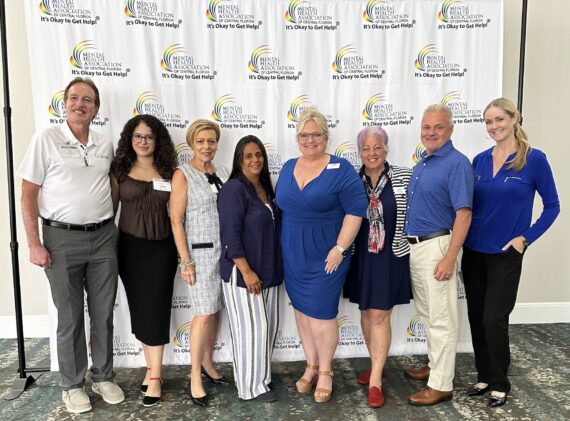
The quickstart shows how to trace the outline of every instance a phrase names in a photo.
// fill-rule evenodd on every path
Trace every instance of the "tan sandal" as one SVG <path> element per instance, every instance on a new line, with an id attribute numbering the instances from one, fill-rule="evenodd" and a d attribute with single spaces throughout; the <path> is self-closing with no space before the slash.
<path id="1" fill-rule="evenodd" d="M 332 389 L 322 388 L 316 388 L 314 398 L 315 402 L 320 403 L 328 402 L 331 399 L 332 395 Z M 319 371 L 318 374 L 320 376 L 330 376 L 331 378 L 335 375 L 333 371 Z"/>
<path id="2" fill-rule="evenodd" d="M 307 393 L 311 392 L 313 388 L 316 384 L 318 379 L 318 375 L 315 375 L 310 381 L 303 377 L 302 377 L 296 382 L 296 386 L 298 393 Z M 318 372 L 319 366 L 317 365 L 307 364 L 307 368 L 312 370 Z"/>

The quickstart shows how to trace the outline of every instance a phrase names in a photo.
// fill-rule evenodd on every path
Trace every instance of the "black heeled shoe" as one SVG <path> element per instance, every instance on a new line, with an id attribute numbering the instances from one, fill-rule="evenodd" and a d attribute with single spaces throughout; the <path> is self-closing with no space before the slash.
<path id="1" fill-rule="evenodd" d="M 489 395 L 489 399 L 488 406 L 491 407 L 498 407 L 504 405 L 507 401 L 507 399 L 508 393 L 505 393 L 505 395 L 501 397 L 492 395 L 493 394 Z"/>
<path id="2" fill-rule="evenodd" d="M 483 387 L 485 388 L 480 388 L 476 386 L 472 386 L 467 392 L 467 395 L 470 396 L 480 396 L 484 394 L 489 390 L 489 386 Z"/>
<path id="3" fill-rule="evenodd" d="M 146 407 L 150 407 L 154 406 L 160 402 L 162 397 L 146 396 L 146 394 L 143 398 L 143 406 Z M 161 387 L 163 382 L 162 378 L 158 377 L 154 378 L 152 377 L 151 376 L 150 381 L 156 380 L 160 381 Z M 147 386 L 147 391 L 148 389 L 148 384 Z"/>
<path id="4" fill-rule="evenodd" d="M 201 397 L 193 397 L 190 390 L 189 394 L 193 403 L 199 406 L 204 407 L 208 406 L 209 402 L 209 395 L 207 394 Z"/>
<path id="5" fill-rule="evenodd" d="M 208 380 L 214 384 L 228 386 L 232 383 L 228 380 L 223 376 L 222 376 L 218 378 L 214 378 L 209 375 L 204 368 L 205 367 L 201 367 L 201 372 Z"/>

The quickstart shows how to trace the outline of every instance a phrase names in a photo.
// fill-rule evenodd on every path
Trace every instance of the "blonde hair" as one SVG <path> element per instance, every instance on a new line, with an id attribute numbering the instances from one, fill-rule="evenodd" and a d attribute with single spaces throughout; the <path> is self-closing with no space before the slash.
<path id="1" fill-rule="evenodd" d="M 297 134 L 304 128 L 305 124 L 309 121 L 314 121 L 325 135 L 328 139 L 329 135 L 329 131 L 327 123 L 326 117 L 315 108 L 306 108 L 301 114 L 298 120 L 296 128 Z"/>
<path id="2" fill-rule="evenodd" d="M 194 142 L 197 135 L 200 131 L 205 130 L 213 130 L 216 135 L 216 141 L 219 141 L 220 137 L 220 130 L 219 125 L 209 120 L 203 119 L 198 119 L 191 124 L 188 128 L 186 134 L 186 141 L 189 146 L 193 149 Z"/>
<path id="3" fill-rule="evenodd" d="M 514 134 L 516 141 L 516 147 L 517 149 L 515 157 L 510 161 L 508 163 L 507 169 L 513 169 L 517 172 L 521 170 L 526 165 L 528 154 L 532 148 L 528 141 L 528 136 L 520 124 L 521 118 L 520 113 L 512 101 L 506 98 L 501 97 L 493 100 L 485 107 L 483 114 L 483 118 L 488 110 L 489 109 L 494 107 L 502 110 L 512 118 L 515 118 L 514 130 Z"/>

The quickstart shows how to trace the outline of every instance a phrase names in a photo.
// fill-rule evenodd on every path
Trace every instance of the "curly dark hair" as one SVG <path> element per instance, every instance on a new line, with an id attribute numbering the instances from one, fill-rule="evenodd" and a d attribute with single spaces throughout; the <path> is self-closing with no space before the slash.
<path id="1" fill-rule="evenodd" d="M 172 179 L 173 174 L 177 166 L 177 156 L 173 142 L 167 129 L 163 123 L 157 118 L 151 115 L 145 114 L 141 114 L 132 118 L 126 123 L 120 136 L 116 153 L 111 165 L 111 171 L 120 183 L 128 174 L 136 159 L 136 154 L 132 146 L 132 137 L 135 129 L 142 122 L 149 126 L 155 138 L 154 166 L 162 177 L 168 180 Z"/>

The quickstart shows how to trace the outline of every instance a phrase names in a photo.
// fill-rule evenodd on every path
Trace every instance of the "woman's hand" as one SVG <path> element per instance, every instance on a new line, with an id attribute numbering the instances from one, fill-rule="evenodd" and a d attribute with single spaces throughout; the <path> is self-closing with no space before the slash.
<path id="1" fill-rule="evenodd" d="M 341 263 L 344 258 L 343 254 L 339 250 L 336 245 L 329 251 L 329 252 L 325 261 L 326 262 L 325 269 L 325 273 L 329 274 L 337 270 Z"/>
<path id="2" fill-rule="evenodd" d="M 242 273 L 243 278 L 246 284 L 246 287 L 248 291 L 249 292 L 257 295 L 261 293 L 261 285 L 262 281 L 260 280 L 258 276 L 255 272 L 251 270 L 246 273 Z"/>
<path id="3" fill-rule="evenodd" d="M 525 240 L 523 236 L 518 236 L 509 241 L 502 249 L 504 251 L 508 250 L 509 247 L 513 247 L 518 253 L 523 254 L 525 250 L 526 247 L 524 243 Z"/>
<path id="4" fill-rule="evenodd" d="M 181 277 L 183 281 L 190 285 L 194 285 L 196 282 L 196 277 L 195 266 L 193 265 L 185 265 L 181 270 Z"/>

